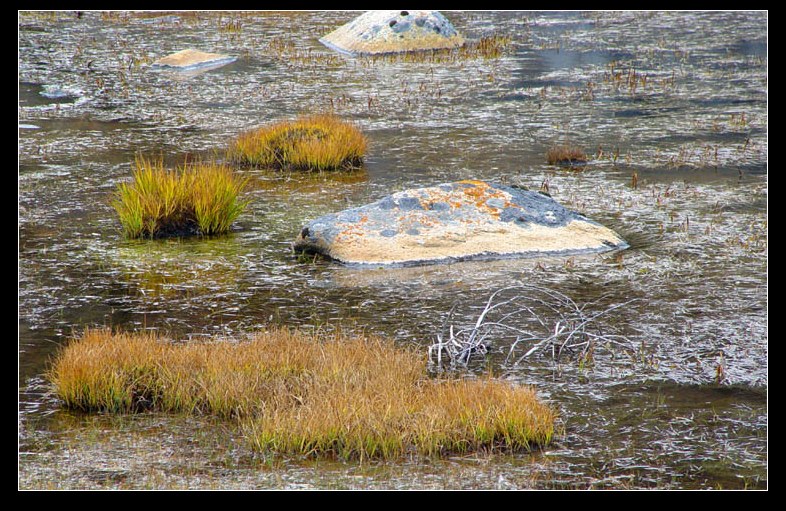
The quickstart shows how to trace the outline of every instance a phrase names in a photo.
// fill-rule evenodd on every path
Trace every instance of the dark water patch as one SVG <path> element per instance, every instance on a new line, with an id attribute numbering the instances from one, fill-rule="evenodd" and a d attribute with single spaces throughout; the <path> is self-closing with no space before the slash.
<path id="1" fill-rule="evenodd" d="M 715 127 L 709 127 L 711 128 L 696 132 L 696 138 L 692 140 L 688 139 L 682 139 L 681 142 L 700 142 L 702 146 L 712 149 L 716 148 L 724 148 L 733 147 L 742 152 L 745 147 L 746 141 L 750 142 L 750 132 L 732 131 Z"/>
<path id="2" fill-rule="evenodd" d="M 655 112 L 645 110 L 637 109 L 628 109 L 626 110 L 621 110 L 613 112 L 611 116 L 618 118 L 628 118 L 645 117 L 655 115 Z"/>
<path id="3" fill-rule="evenodd" d="M 628 387 L 620 387 L 614 392 L 614 396 L 604 401 L 604 405 L 609 406 L 617 405 L 627 401 L 631 392 L 639 393 L 645 399 L 654 397 L 662 404 L 668 404 L 677 410 L 703 408 L 721 411 L 731 408 L 736 408 L 742 405 L 761 407 L 767 404 L 767 389 L 760 387 L 708 385 L 682 385 L 665 382 L 655 385 L 646 385 L 638 389 L 632 389 Z"/>
<path id="4" fill-rule="evenodd" d="M 706 129 L 701 132 L 694 131 L 689 133 L 685 133 L 677 131 L 669 133 L 657 135 L 653 137 L 652 142 L 654 146 L 669 147 L 669 146 L 678 147 L 682 145 L 693 144 L 699 145 L 705 140 L 706 134 Z"/>
<path id="5" fill-rule="evenodd" d="M 746 199 L 730 202 L 721 203 L 719 202 L 712 206 L 712 211 L 718 213 L 723 212 L 727 212 L 744 214 L 748 214 L 753 211 L 757 211 L 761 213 L 766 213 L 768 209 L 768 195 L 758 195 L 756 196 L 752 196 Z"/>
<path id="6" fill-rule="evenodd" d="M 515 60 L 516 68 L 511 70 L 512 81 L 510 86 L 526 89 L 538 87 L 549 87 L 578 88 L 586 85 L 586 81 L 571 79 L 549 77 L 550 74 L 570 69 L 585 69 L 605 66 L 612 62 L 630 58 L 629 54 L 623 52 L 555 50 L 546 49 L 539 50 L 526 47 L 518 49 Z"/>
<path id="7" fill-rule="evenodd" d="M 563 88 L 567 89 L 582 86 L 582 83 L 575 81 L 567 80 L 545 79 L 523 78 L 519 80 L 513 81 L 511 85 L 518 89 L 537 89 L 546 87 L 555 88 Z M 506 98 L 515 99 L 523 99 L 520 97 L 507 95 Z"/>
<path id="8" fill-rule="evenodd" d="M 626 52 L 616 51 L 577 51 L 558 49 L 560 50 L 537 50 L 535 53 L 536 57 L 541 61 L 539 65 L 545 72 L 567 69 L 583 69 L 589 67 L 604 67 L 613 62 L 627 61 L 633 58 L 632 54 Z"/>
<path id="9" fill-rule="evenodd" d="M 687 183 L 691 184 L 736 186 L 745 181 L 745 173 L 741 176 L 740 172 L 742 168 L 738 166 L 708 165 L 696 168 L 682 168 L 674 166 L 642 166 L 634 165 L 629 170 L 621 171 L 620 174 L 630 176 L 635 171 L 641 183 L 665 185 L 671 184 L 673 188 L 675 182 L 682 184 Z M 758 172 L 749 172 L 752 176 L 762 170 L 759 166 L 751 166 Z M 662 192 L 666 192 L 665 188 Z"/>
<path id="10" fill-rule="evenodd" d="M 78 96 L 74 94 L 53 86 L 48 86 L 43 84 L 27 82 L 19 82 L 19 103 L 20 107 L 34 107 L 50 105 L 70 104 L 77 100 Z"/>
<path id="11" fill-rule="evenodd" d="M 665 382 L 657 385 L 618 386 L 607 396 L 594 399 L 594 409 L 584 408 L 574 416 L 566 418 L 567 440 L 572 441 L 577 463 L 584 455 L 596 459 L 599 470 L 597 480 L 591 484 L 603 487 L 617 477 L 633 478 L 637 485 L 662 488 L 766 488 L 766 474 L 762 473 L 765 451 L 756 446 L 765 434 L 766 422 L 766 393 L 756 388 L 743 387 L 695 386 L 676 385 Z M 589 443 L 587 419 L 599 427 L 607 440 L 602 446 Z M 641 451 L 641 458 L 628 455 L 632 449 Z M 736 467 L 737 476 L 728 477 L 730 467 Z M 729 450 L 732 444 L 736 447 L 733 455 Z"/>
<path id="12" fill-rule="evenodd" d="M 274 77 L 271 75 L 275 68 L 276 62 L 272 57 L 255 55 L 239 56 L 237 60 L 221 68 L 220 73 L 231 75 L 236 75 L 247 78 L 255 83 L 270 83 L 274 81 Z"/>
<path id="13" fill-rule="evenodd" d="M 743 162 L 736 165 L 733 168 L 743 175 L 741 177 L 743 180 L 745 175 L 759 176 L 763 176 L 768 174 L 768 163 L 753 163 L 747 164 Z"/>
<path id="14" fill-rule="evenodd" d="M 716 107 L 722 107 L 746 105 L 761 105 L 766 103 L 766 97 L 761 97 L 763 99 L 715 96 L 717 97 L 705 98 L 688 98 L 687 100 L 690 104 L 702 107 L 707 107 L 711 108 Z"/>
<path id="15" fill-rule="evenodd" d="M 114 119 L 110 120 L 92 119 L 88 117 L 78 117 L 74 118 L 50 119 L 38 119 L 35 121 L 43 130 L 58 131 L 82 131 L 102 133 L 111 133 L 117 131 L 128 131 L 136 129 L 148 129 L 153 126 L 143 124 L 127 119 Z M 161 128 L 157 127 L 154 129 L 158 130 Z"/>
<path id="16" fill-rule="evenodd" d="M 656 231 L 634 230 L 622 222 L 606 221 L 603 224 L 613 229 L 621 235 L 630 246 L 628 250 L 646 250 L 654 246 L 659 242 L 661 237 Z"/>
<path id="17" fill-rule="evenodd" d="M 32 33 L 43 32 L 47 32 L 48 28 L 43 25 L 39 24 L 35 22 L 20 22 L 18 26 L 20 32 L 28 32 Z"/>
<path id="18" fill-rule="evenodd" d="M 728 47 L 727 51 L 738 54 L 757 57 L 766 58 L 768 55 L 768 45 L 766 40 L 754 40 L 740 39 Z"/>
<path id="19" fill-rule="evenodd" d="M 20 389 L 25 389 L 28 385 L 28 381 L 37 377 L 46 367 L 41 365 L 41 361 L 47 361 L 65 344 L 66 340 L 63 330 L 49 326 L 41 328 L 34 328 L 24 316 L 19 319 L 19 331 L 20 339 L 19 348 L 20 354 L 24 354 L 20 359 L 19 383 Z M 33 388 L 29 391 L 35 392 L 37 388 Z"/>

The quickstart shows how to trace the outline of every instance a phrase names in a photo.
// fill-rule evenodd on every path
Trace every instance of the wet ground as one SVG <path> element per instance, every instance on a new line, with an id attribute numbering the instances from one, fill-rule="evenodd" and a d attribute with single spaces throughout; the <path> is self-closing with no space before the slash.
<path id="1" fill-rule="evenodd" d="M 446 13 L 459 31 L 472 38 L 499 32 L 512 37 L 499 59 L 441 57 L 365 59 L 334 55 L 316 39 L 352 17 L 352 13 L 152 14 L 66 12 L 19 14 L 19 488 L 767 488 L 767 203 L 767 13 Z M 49 358 L 85 325 L 159 329 L 175 336 L 243 335 L 270 323 L 312 328 L 336 325 L 384 335 L 426 351 L 455 305 L 454 322 L 469 324 L 492 291 L 520 282 L 559 290 L 594 311 L 636 299 L 602 318 L 599 326 L 624 333 L 636 349 L 598 349 L 591 360 L 554 359 L 543 353 L 517 366 L 504 363 L 510 339 L 497 339 L 487 361 L 469 367 L 533 385 L 560 410 L 564 434 L 550 448 L 532 454 L 358 464 L 268 458 L 252 453 L 232 424 L 152 413 L 129 417 L 85 416 L 60 409 L 43 379 Z M 632 246 L 623 252 L 587 257 L 477 261 L 409 268 L 354 268 L 324 261 L 300 261 L 288 247 L 306 221 L 407 188 L 469 178 L 484 179 L 548 190 L 555 199 L 618 231 Z M 251 204 L 230 236 L 210 239 L 125 241 L 109 201 L 117 183 L 129 179 L 134 154 L 161 155 L 170 163 L 222 150 L 235 134 L 266 122 L 329 109 L 358 123 L 371 141 L 365 171 L 351 176 L 279 177 L 252 170 Z M 184 74 L 149 69 L 151 61 L 186 47 L 238 56 L 237 62 L 205 72 Z M 580 169 L 546 165 L 547 148 L 566 143 L 581 147 L 591 160 Z"/>

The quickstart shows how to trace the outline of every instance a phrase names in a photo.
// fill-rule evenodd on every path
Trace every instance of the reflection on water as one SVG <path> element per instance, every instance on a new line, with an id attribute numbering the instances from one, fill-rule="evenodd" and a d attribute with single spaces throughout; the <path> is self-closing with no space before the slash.
<path id="1" fill-rule="evenodd" d="M 19 131 L 19 283 L 20 487 L 85 487 L 608 488 L 766 487 L 767 369 L 767 13 L 449 13 L 454 25 L 473 38 L 495 31 L 512 35 L 513 42 L 500 60 L 354 59 L 330 53 L 316 39 L 353 16 L 347 13 L 147 13 L 19 14 L 19 124 L 39 126 Z M 243 334 L 272 323 L 310 327 L 337 325 L 384 335 L 426 349 L 453 307 L 469 323 L 492 290 L 518 283 L 542 285 L 598 307 L 638 299 L 610 318 L 641 347 L 635 352 L 599 353 L 589 367 L 537 357 L 521 368 L 503 367 L 500 345 L 487 364 L 509 379 L 533 384 L 560 409 L 566 433 L 553 448 L 530 456 L 362 466 L 255 458 L 231 426 L 206 420 L 153 415 L 115 418 L 77 415 L 58 409 L 43 380 L 48 358 L 76 331 L 87 325 L 162 329 L 176 336 Z M 619 254 L 581 257 L 466 262 L 410 268 L 351 268 L 319 260 L 299 261 L 288 248 L 302 225 L 317 216 L 373 201 L 398 190 L 470 177 L 548 189 L 557 200 L 617 230 L 632 246 Z M 266 122 L 326 108 L 356 121 L 371 139 L 365 172 L 349 176 L 272 176 L 252 171 L 251 205 L 231 235 L 222 238 L 133 242 L 124 240 L 109 201 L 117 183 L 128 179 L 135 153 L 161 155 L 172 165 L 187 157 L 221 155 L 232 136 Z M 151 71 L 148 63 L 164 55 L 189 46 L 239 57 L 235 63 L 192 76 Z M 546 149 L 565 142 L 582 147 L 591 159 L 580 172 L 546 165 Z"/>

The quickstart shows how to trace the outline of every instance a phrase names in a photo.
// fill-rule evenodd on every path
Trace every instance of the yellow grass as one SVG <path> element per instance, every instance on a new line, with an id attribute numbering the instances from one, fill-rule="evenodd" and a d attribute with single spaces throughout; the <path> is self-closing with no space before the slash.
<path id="1" fill-rule="evenodd" d="M 473 451 L 515 451 L 549 443 L 554 433 L 555 411 L 537 399 L 533 389 L 490 378 L 471 380 L 427 378 L 425 356 L 374 337 L 351 337 L 339 334 L 321 336 L 279 329 L 256 334 L 250 341 L 238 341 L 174 343 L 150 333 L 113 333 L 107 330 L 89 330 L 61 351 L 48 374 L 60 399 L 69 407 L 89 411 L 131 412 L 149 409 L 171 412 L 212 414 L 240 420 L 254 448 L 265 452 L 346 458 L 393 458 L 412 453 L 435 455 Z"/>
<path id="2" fill-rule="evenodd" d="M 229 158 L 238 163 L 278 169 L 319 171 L 356 168 L 362 165 L 367 145 L 366 139 L 354 125 L 328 113 L 319 115 L 302 116 L 295 120 L 278 122 L 243 134 L 234 141 L 228 152 Z"/>
<path id="3" fill-rule="evenodd" d="M 132 238 L 201 233 L 206 235 L 219 234 L 229 231 L 231 225 L 248 204 L 238 199 L 248 181 L 238 178 L 228 166 L 209 163 L 198 163 L 173 170 L 165 169 L 162 161 L 137 157 L 132 183 L 120 183 L 117 189 L 113 205 L 118 214 L 126 236 Z"/>

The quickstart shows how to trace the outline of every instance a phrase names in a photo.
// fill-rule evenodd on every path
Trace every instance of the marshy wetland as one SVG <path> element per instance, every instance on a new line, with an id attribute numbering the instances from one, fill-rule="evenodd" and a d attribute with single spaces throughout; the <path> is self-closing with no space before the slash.
<path id="1" fill-rule="evenodd" d="M 464 37 L 486 42 L 458 52 L 365 58 L 342 56 L 321 45 L 317 39 L 359 14 L 342 12 L 199 13 L 19 12 L 19 33 L 19 342 L 18 487 L 23 488 L 244 488 L 457 489 L 560 488 L 762 489 L 768 487 L 768 370 L 767 293 L 768 231 L 767 12 L 643 12 L 631 13 L 445 12 Z M 530 386 L 559 413 L 558 435 L 548 447 L 527 453 L 406 456 L 390 461 L 346 461 L 259 452 L 236 423 L 205 415 L 147 411 L 129 414 L 83 413 L 66 409 L 54 396 L 46 375 L 59 348 L 88 327 L 158 331 L 185 341 L 246 337 L 270 325 L 374 334 L 426 355 L 446 322 L 469 326 L 494 290 L 518 284 L 552 289 L 597 312 L 628 302 L 598 319 L 596 327 L 622 334 L 631 342 L 620 348 L 601 347 L 580 359 L 539 353 L 517 365 L 505 360 L 512 339 L 495 339 L 487 355 L 457 372 L 470 378 L 487 374 Z M 307 221 L 402 190 L 464 179 L 480 179 L 548 191 L 556 200 L 619 232 L 631 248 L 601 255 L 455 262 L 411 267 L 360 268 L 292 254 L 290 244 Z M 272 122 L 326 111 L 353 122 L 369 140 L 362 170 L 304 174 L 239 167 L 249 204 L 224 236 L 135 240 L 126 238 L 111 202 L 118 184 L 130 181 L 136 156 L 161 158 L 169 168 L 198 159 L 220 158 L 236 136 Z M 149 68 L 153 60 L 189 47 L 238 57 L 227 66 L 184 73 Z M 553 147 L 578 148 L 587 160 L 548 164 L 546 153 Z"/>

